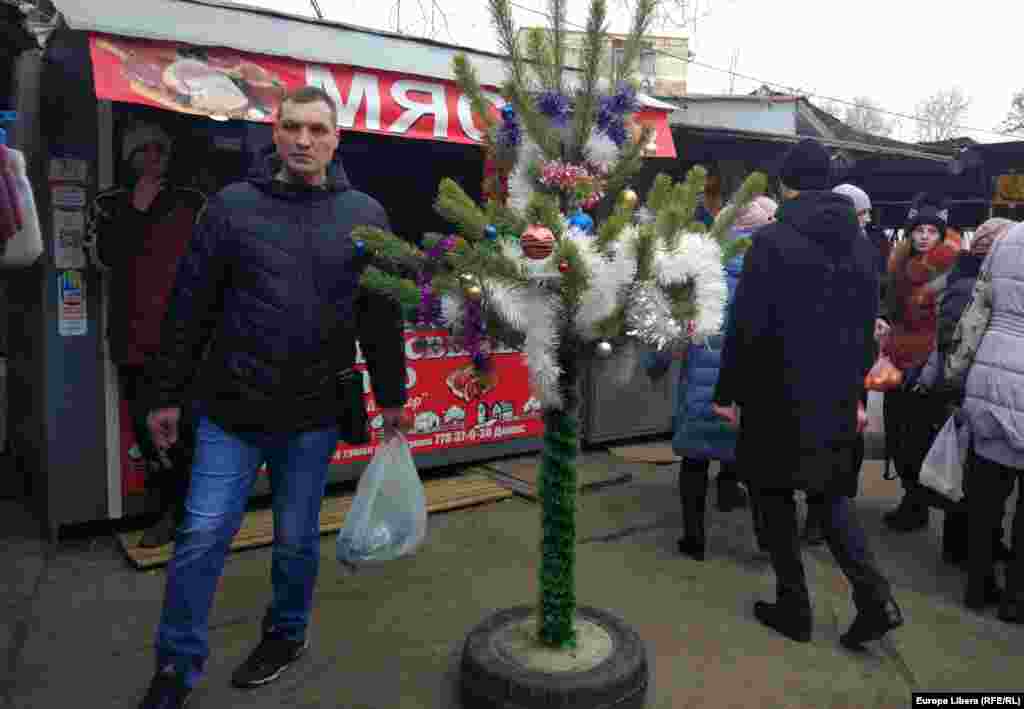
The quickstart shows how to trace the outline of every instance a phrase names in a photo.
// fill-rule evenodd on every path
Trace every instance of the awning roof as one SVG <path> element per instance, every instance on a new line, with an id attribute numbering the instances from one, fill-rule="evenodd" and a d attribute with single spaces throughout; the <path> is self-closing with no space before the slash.
<path id="1" fill-rule="evenodd" d="M 471 59 L 482 84 L 499 87 L 506 78 L 506 63 L 503 55 L 341 23 L 316 20 L 265 9 L 207 0 L 54 0 L 70 29 L 149 40 L 179 42 L 200 46 L 231 48 L 242 52 L 283 57 L 313 63 L 355 66 L 453 81 L 452 59 L 458 54 L 465 54 Z M 677 107 L 641 94 L 640 103 L 645 107 L 670 112 Z M 569 67 L 570 78 L 579 72 Z"/>

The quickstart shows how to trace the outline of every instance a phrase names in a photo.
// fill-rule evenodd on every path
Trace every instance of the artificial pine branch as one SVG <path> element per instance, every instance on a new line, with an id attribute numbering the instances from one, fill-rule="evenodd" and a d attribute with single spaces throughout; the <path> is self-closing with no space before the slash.
<path id="1" fill-rule="evenodd" d="M 524 287 L 530 284 L 529 278 L 522 264 L 507 257 L 501 250 L 495 249 L 476 248 L 468 249 L 461 255 L 460 267 L 464 270 L 511 287 Z"/>
<path id="2" fill-rule="evenodd" d="M 527 90 L 513 79 L 509 79 L 503 86 L 502 91 L 506 99 L 514 106 L 518 116 L 527 134 L 542 151 L 547 158 L 552 160 L 561 159 L 561 142 L 543 115 L 539 113 L 531 96 Z"/>
<path id="3" fill-rule="evenodd" d="M 500 236 L 506 234 L 518 236 L 524 231 L 527 225 L 526 220 L 514 210 L 506 206 L 495 200 L 489 200 L 486 205 L 485 210 L 485 214 L 489 224 L 494 225 L 498 231 Z"/>
<path id="4" fill-rule="evenodd" d="M 382 266 L 389 271 L 397 271 L 407 274 L 414 274 L 421 270 L 426 261 L 425 255 L 418 249 L 404 240 L 379 228 L 366 226 L 360 226 L 353 229 L 350 238 L 354 241 L 363 241 L 372 261 Z"/>
<path id="5" fill-rule="evenodd" d="M 581 254 L 577 244 L 566 239 L 559 242 L 556 257 L 562 262 L 566 262 L 568 269 L 563 273 L 561 281 L 564 307 L 570 312 L 575 312 L 579 307 L 585 294 L 590 286 L 591 274 Z"/>
<path id="6" fill-rule="evenodd" d="M 372 292 L 389 295 L 400 304 L 404 319 L 408 322 L 415 321 L 420 299 L 420 293 L 415 283 L 409 280 L 385 272 L 374 266 L 368 266 L 364 271 L 360 281 L 362 287 Z"/>
<path id="7" fill-rule="evenodd" d="M 632 223 L 634 210 L 620 200 L 616 206 L 615 210 L 598 228 L 594 243 L 595 249 L 600 253 L 608 255 L 612 246 L 619 238 L 626 227 Z"/>
<path id="8" fill-rule="evenodd" d="M 755 172 L 748 176 L 734 196 L 729 205 L 720 212 L 713 225 L 710 232 L 711 236 L 724 247 L 727 235 L 734 224 L 738 214 L 744 210 L 757 195 L 765 192 L 767 188 L 767 177 L 763 173 Z"/>
<path id="9" fill-rule="evenodd" d="M 645 223 L 638 231 L 637 237 L 632 244 L 637 265 L 636 282 L 644 282 L 652 280 L 654 276 L 653 268 L 657 233 L 653 225 Z"/>
<path id="10" fill-rule="evenodd" d="M 602 204 L 598 208 L 599 213 L 610 201 L 613 205 L 618 199 L 621 192 L 629 183 L 633 176 L 643 167 L 643 147 L 650 139 L 653 129 L 646 125 L 639 140 L 635 142 L 627 142 L 624 146 L 619 159 L 606 179 L 605 190 L 605 196 L 602 200 Z"/>
<path id="11" fill-rule="evenodd" d="M 652 186 L 647 195 L 645 202 L 646 208 L 656 216 L 665 205 L 671 194 L 673 186 L 673 181 L 669 176 L 663 173 L 659 173 L 656 177 Z"/>
<path id="12" fill-rule="evenodd" d="M 540 28 L 530 28 L 527 35 L 527 59 L 531 64 L 541 85 L 550 90 L 557 90 L 558 78 L 556 74 L 554 55 L 551 44 L 545 31 Z"/>
<path id="13" fill-rule="evenodd" d="M 678 247 L 680 234 L 683 228 L 693 216 L 686 214 L 686 203 L 688 189 L 686 183 L 674 185 L 667 202 L 658 213 L 655 223 L 655 230 L 668 251 L 673 251 Z"/>
<path id="14" fill-rule="evenodd" d="M 553 69 L 551 90 L 561 93 L 563 89 L 563 73 L 565 61 L 565 28 L 567 0 L 549 0 L 549 5 L 551 18 L 552 40 Z"/>
<path id="15" fill-rule="evenodd" d="M 619 304 L 611 315 L 596 324 L 595 331 L 600 339 L 609 340 L 619 337 L 626 329 L 627 320 L 626 313 L 626 308 L 624 304 Z"/>
<path id="16" fill-rule="evenodd" d="M 509 81 L 521 89 L 516 93 L 525 93 L 527 83 L 521 54 L 516 35 L 516 30 L 512 15 L 512 9 L 509 0 L 488 0 L 488 4 L 492 22 L 497 35 L 500 47 L 509 59 Z M 517 108 L 522 104 L 514 101 Z M 506 94 L 506 98 L 511 99 L 512 97 Z"/>
<path id="17" fill-rule="evenodd" d="M 682 205 L 685 223 L 689 224 L 693 222 L 700 195 L 704 192 L 707 175 L 707 171 L 702 165 L 696 165 L 688 171 L 684 184 L 685 190 L 682 194 Z"/>
<path id="18" fill-rule="evenodd" d="M 612 90 L 621 83 L 627 82 L 632 78 L 633 68 L 639 56 L 643 39 L 653 20 L 660 0 L 636 0 L 636 7 L 630 32 L 625 44 L 621 63 L 614 69 Z"/>
<path id="19" fill-rule="evenodd" d="M 531 196 L 524 216 L 529 224 L 539 224 L 548 228 L 556 238 L 562 238 L 563 224 L 557 196 L 536 192 Z"/>
<path id="20" fill-rule="evenodd" d="M 483 124 L 485 138 L 485 142 L 489 144 L 492 140 L 492 130 L 495 126 L 495 121 L 490 112 L 490 104 L 485 97 L 480 86 L 477 72 L 464 54 L 457 54 L 453 61 L 454 71 L 458 85 L 470 101 L 473 111 Z"/>
<path id="21" fill-rule="evenodd" d="M 488 222 L 485 215 L 475 203 L 453 179 L 445 178 L 440 181 L 438 195 L 435 202 L 435 210 L 440 216 L 456 225 L 460 234 L 466 239 L 477 243 L 483 238 L 485 228 Z"/>
<path id="22" fill-rule="evenodd" d="M 576 96 L 574 115 L 574 135 L 577 141 L 574 159 L 581 158 L 594 124 L 594 116 L 597 104 L 597 92 L 606 32 L 607 9 L 606 0 L 591 0 L 590 8 L 582 54 L 582 81 Z"/>

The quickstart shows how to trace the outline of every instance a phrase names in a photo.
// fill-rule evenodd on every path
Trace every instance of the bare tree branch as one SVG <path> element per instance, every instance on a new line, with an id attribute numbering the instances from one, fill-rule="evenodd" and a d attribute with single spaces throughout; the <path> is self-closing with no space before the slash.
<path id="1" fill-rule="evenodd" d="M 1011 102 L 1011 109 L 1003 123 L 1000 125 L 999 130 L 1009 133 L 1024 132 L 1024 89 L 1014 95 Z"/>
<path id="2" fill-rule="evenodd" d="M 916 111 L 918 122 L 918 137 L 921 142 L 938 142 L 956 137 L 963 129 L 961 125 L 966 115 L 970 100 L 959 87 L 954 87 L 946 91 L 940 91 L 918 104 Z"/>

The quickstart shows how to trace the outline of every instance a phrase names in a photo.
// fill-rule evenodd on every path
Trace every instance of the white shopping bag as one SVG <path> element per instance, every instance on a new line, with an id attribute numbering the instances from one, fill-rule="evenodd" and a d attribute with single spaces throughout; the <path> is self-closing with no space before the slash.
<path id="1" fill-rule="evenodd" d="M 954 414 L 947 421 L 938 434 L 924 461 L 920 474 L 920 483 L 954 502 L 959 502 L 963 497 L 963 473 L 969 445 L 969 426 L 965 424 L 958 426 Z"/>
<path id="2" fill-rule="evenodd" d="M 426 536 L 427 514 L 424 488 L 418 474 L 406 439 L 399 433 L 379 447 L 359 481 L 355 498 L 337 538 L 336 554 L 339 561 L 349 565 L 392 560 L 412 553 L 421 543 Z"/>

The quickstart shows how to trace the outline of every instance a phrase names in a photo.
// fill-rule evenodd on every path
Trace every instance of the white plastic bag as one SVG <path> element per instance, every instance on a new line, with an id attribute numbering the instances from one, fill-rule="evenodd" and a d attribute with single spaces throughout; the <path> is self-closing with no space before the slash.
<path id="1" fill-rule="evenodd" d="M 0 169 L 11 172 L 22 219 L 22 228 L 7 242 L 0 241 L 0 268 L 20 268 L 30 266 L 35 263 L 43 252 L 43 246 L 37 210 L 31 185 L 28 179 L 24 157 L 20 151 L 4 147 L 0 149 L 0 161 L 6 159 Z"/>
<path id="2" fill-rule="evenodd" d="M 349 565 L 392 560 L 412 553 L 425 538 L 427 518 L 425 493 L 406 439 L 399 433 L 379 447 L 359 481 L 355 498 L 337 538 L 336 554 L 339 561 Z"/>
<path id="3" fill-rule="evenodd" d="M 938 434 L 924 461 L 920 474 L 920 483 L 954 502 L 959 502 L 963 497 L 963 471 L 966 460 L 969 441 L 969 427 L 965 424 L 958 427 L 955 414 L 947 420 Z"/>

